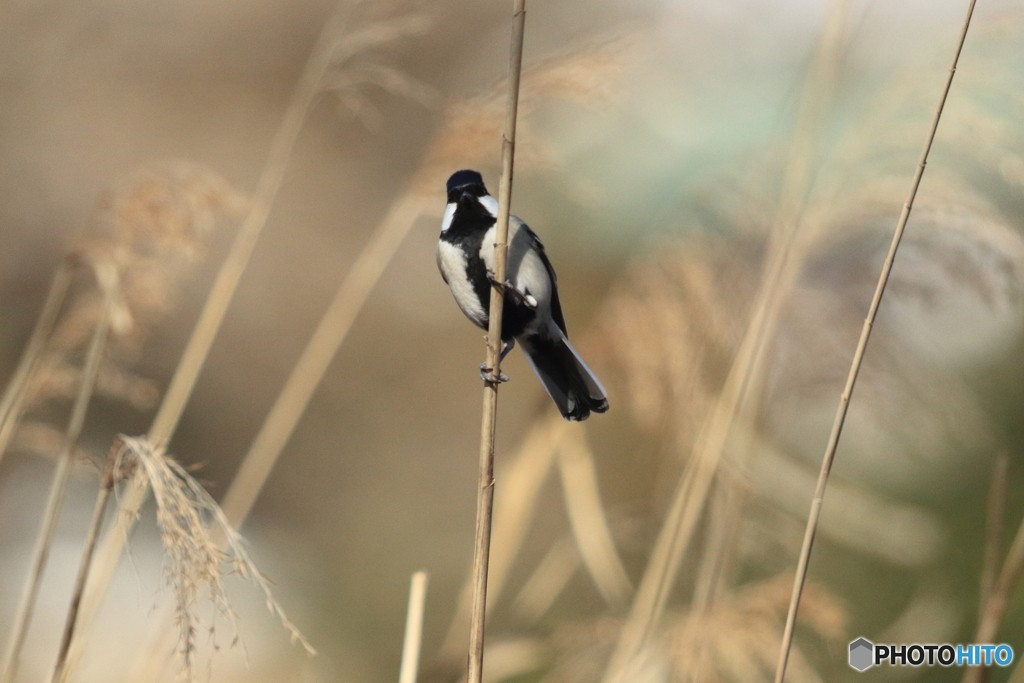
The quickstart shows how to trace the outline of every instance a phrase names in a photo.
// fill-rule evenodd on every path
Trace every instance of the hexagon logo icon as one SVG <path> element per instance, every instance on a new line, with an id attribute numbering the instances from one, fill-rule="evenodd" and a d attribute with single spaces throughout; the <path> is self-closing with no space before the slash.
<path id="1" fill-rule="evenodd" d="M 849 665 L 856 670 L 862 672 L 873 666 L 873 643 L 862 637 L 852 641 L 849 645 Z"/>

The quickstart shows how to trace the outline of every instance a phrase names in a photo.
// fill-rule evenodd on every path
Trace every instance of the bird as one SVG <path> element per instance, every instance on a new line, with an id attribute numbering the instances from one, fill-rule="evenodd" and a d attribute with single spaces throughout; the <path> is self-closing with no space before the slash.
<path id="1" fill-rule="evenodd" d="M 452 174 L 447 181 L 447 203 L 436 253 L 437 265 L 459 308 L 478 327 L 488 330 L 491 287 L 497 287 L 504 295 L 501 337 L 503 344 L 501 360 L 519 343 L 538 378 L 564 418 L 569 421 L 583 421 L 592 413 L 603 413 L 610 409 L 605 389 L 570 343 L 558 294 L 556 275 L 540 239 L 525 223 L 510 215 L 505 283 L 496 283 L 493 272 L 498 202 L 487 191 L 481 174 L 472 170 L 461 170 Z M 492 369 L 481 365 L 481 377 L 488 382 L 506 381 L 506 376 L 494 377 Z"/>

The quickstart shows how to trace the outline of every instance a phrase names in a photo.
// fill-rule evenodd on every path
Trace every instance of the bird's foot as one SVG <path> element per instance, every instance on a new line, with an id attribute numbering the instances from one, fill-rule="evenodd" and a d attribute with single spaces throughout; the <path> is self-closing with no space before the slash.
<path id="1" fill-rule="evenodd" d="M 509 377 L 504 372 L 500 372 L 496 378 L 494 374 L 494 368 L 488 367 L 486 363 L 480 365 L 480 376 L 482 380 L 488 383 L 493 384 L 503 383 L 509 381 Z"/>
<path id="2" fill-rule="evenodd" d="M 515 291 L 511 284 L 507 279 L 504 283 L 499 282 L 496 278 L 494 271 L 487 269 L 486 274 L 487 279 L 491 286 L 493 287 L 503 294 L 510 290 Z"/>
<path id="3" fill-rule="evenodd" d="M 521 292 L 508 280 L 501 284 L 494 276 L 493 271 L 487 269 L 487 278 L 492 287 L 496 288 L 503 296 L 508 295 L 517 305 L 526 307 L 532 310 L 537 308 L 538 304 L 537 299 L 527 292 Z"/>

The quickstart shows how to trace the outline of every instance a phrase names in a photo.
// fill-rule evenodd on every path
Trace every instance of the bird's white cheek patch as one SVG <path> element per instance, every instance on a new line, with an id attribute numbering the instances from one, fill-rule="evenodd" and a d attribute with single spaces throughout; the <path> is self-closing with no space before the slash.
<path id="1" fill-rule="evenodd" d="M 498 213 L 498 202 L 494 197 L 488 194 L 477 198 L 479 202 L 492 216 L 496 218 Z"/>
<path id="2" fill-rule="evenodd" d="M 454 203 L 447 204 L 443 219 L 441 231 L 446 232 L 451 226 L 457 206 L 458 205 Z"/>

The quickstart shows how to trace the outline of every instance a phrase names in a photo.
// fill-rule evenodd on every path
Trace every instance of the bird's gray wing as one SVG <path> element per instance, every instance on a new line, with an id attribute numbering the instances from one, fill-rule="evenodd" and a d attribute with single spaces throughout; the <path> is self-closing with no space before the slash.
<path id="1" fill-rule="evenodd" d="M 551 297 L 550 308 L 552 317 L 559 328 L 567 338 L 567 331 L 563 313 L 561 307 L 558 292 L 556 274 L 546 254 L 544 246 L 537 235 L 523 222 L 521 226 L 531 238 L 536 252 L 541 260 L 551 280 Z"/>

